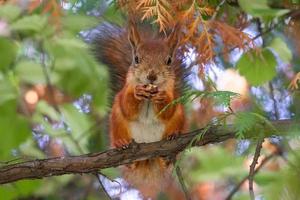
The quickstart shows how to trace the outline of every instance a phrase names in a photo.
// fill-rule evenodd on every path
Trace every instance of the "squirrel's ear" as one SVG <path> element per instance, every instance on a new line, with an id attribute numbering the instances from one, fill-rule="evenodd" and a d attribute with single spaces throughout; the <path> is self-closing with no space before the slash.
<path id="1" fill-rule="evenodd" d="M 180 37 L 180 31 L 181 31 L 180 29 L 181 27 L 179 23 L 177 23 L 170 34 L 169 35 L 167 39 L 167 43 L 170 50 L 169 54 L 171 55 L 169 56 L 173 56 L 174 53 L 179 44 L 180 39 L 179 35 Z"/>
<path id="2" fill-rule="evenodd" d="M 140 38 L 139 34 L 137 30 L 136 24 L 132 22 L 130 22 L 129 25 L 128 35 L 128 39 L 133 49 L 133 51 L 136 51 L 137 47 L 140 42 Z"/>

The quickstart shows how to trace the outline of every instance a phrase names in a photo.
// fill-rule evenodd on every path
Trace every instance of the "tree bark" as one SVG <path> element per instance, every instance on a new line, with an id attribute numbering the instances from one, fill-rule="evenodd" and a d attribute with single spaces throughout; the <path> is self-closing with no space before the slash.
<path id="1" fill-rule="evenodd" d="M 225 141 L 226 140 L 235 137 L 235 131 L 234 127 L 230 126 L 223 127 L 217 126 L 211 128 L 197 140 L 194 140 L 196 136 L 203 132 L 203 129 L 199 129 L 179 136 L 172 141 L 164 140 L 158 142 L 148 143 L 132 143 L 128 149 L 112 149 L 97 153 L 92 153 L 78 156 L 58 157 L 54 158 L 40 159 L 5 165 L 0 168 L 0 184 L 10 183 L 16 181 L 24 179 L 40 179 L 46 177 L 68 174 L 94 173 L 104 168 L 115 167 L 126 164 L 132 163 L 136 161 L 143 160 L 160 156 L 161 157 L 172 157 L 187 148 L 189 145 L 194 146 L 201 146 Z M 274 121 L 273 125 L 279 130 L 281 135 L 287 132 L 291 127 L 291 126 L 296 124 L 295 121 L 283 120 L 279 121 Z"/>

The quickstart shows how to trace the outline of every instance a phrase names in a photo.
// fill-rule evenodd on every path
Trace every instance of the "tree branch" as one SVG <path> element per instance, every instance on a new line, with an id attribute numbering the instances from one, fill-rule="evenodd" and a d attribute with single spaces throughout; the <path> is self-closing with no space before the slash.
<path id="1" fill-rule="evenodd" d="M 249 173 L 248 176 L 246 176 L 236 185 L 225 199 L 226 200 L 231 200 L 233 196 L 240 188 L 245 182 L 248 178 L 249 180 Z M 255 169 L 254 174 L 258 173 L 261 168 L 276 155 L 278 155 L 274 153 L 272 154 L 271 154 L 266 157 L 262 160 L 260 165 Z"/>
<path id="2" fill-rule="evenodd" d="M 253 188 L 253 183 L 255 172 L 255 168 L 258 162 L 259 157 L 261 152 L 263 141 L 264 143 L 264 138 L 260 138 L 257 143 L 256 147 L 255 152 L 252 163 L 251 162 L 249 173 L 248 179 L 249 183 L 249 192 L 251 200 L 254 200 L 255 198 L 255 196 Z"/>
<path id="3" fill-rule="evenodd" d="M 164 157 L 168 157 L 173 156 L 182 151 L 192 143 L 191 146 L 201 146 L 221 142 L 235 137 L 235 128 L 229 125 L 225 127 L 216 126 L 209 129 L 198 141 L 193 139 L 204 129 L 200 129 L 181 135 L 177 138 L 171 141 L 164 140 L 157 142 L 140 144 L 134 143 L 130 145 L 128 149 L 123 150 L 119 149 L 112 149 L 98 153 L 92 153 L 78 156 L 60 157 L 44 159 L 40 159 L 12 164 L 6 165 L 0 168 L 0 184 L 3 184 L 25 179 L 40 179 L 46 177 L 68 174 L 94 173 L 98 170 L 111 167 L 115 167 L 126 164 L 159 156 Z M 291 126 L 300 122 L 286 120 L 282 120 L 280 121 L 274 121 L 273 124 L 277 129 L 283 133 L 288 132 Z"/>

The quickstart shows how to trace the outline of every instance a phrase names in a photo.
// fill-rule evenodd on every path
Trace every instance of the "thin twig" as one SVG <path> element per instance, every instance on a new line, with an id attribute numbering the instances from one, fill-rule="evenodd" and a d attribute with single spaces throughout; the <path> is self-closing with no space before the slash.
<path id="1" fill-rule="evenodd" d="M 191 200 L 188 190 L 184 181 L 184 179 L 180 168 L 179 165 L 175 165 L 176 174 L 178 178 L 180 184 L 185 196 L 186 200 Z"/>
<path id="2" fill-rule="evenodd" d="M 272 31 L 278 24 L 273 25 L 275 26 L 270 27 L 264 31 L 258 34 L 252 38 L 251 39 L 251 40 L 244 43 L 243 45 L 248 45 L 253 42 L 253 41 L 266 34 Z M 229 48 L 229 52 L 231 52 L 236 49 L 240 47 L 239 46 L 236 46 L 232 47 L 230 50 Z M 221 56 L 225 54 L 226 54 L 226 52 L 222 52 L 218 54 L 217 55 L 217 56 Z"/>
<path id="3" fill-rule="evenodd" d="M 262 138 L 258 140 L 256 147 L 255 152 L 252 163 L 251 162 L 249 173 L 248 179 L 249 183 L 249 192 L 251 200 L 254 200 L 255 198 L 254 192 L 253 189 L 253 181 L 255 173 L 255 167 L 258 162 L 258 158 L 259 158 L 262 147 L 262 143 L 264 142 L 264 138 Z"/>
<path id="4" fill-rule="evenodd" d="M 234 195 L 240 188 L 249 177 L 249 175 L 246 176 L 233 188 L 229 194 L 225 199 L 226 200 L 231 200 L 231 199 Z M 271 154 L 266 157 L 262 160 L 260 165 L 255 169 L 254 174 L 258 173 L 261 168 L 277 154 L 274 153 L 272 154 Z"/>
<path id="5" fill-rule="evenodd" d="M 101 172 L 98 172 L 98 174 L 99 174 L 111 182 L 119 184 L 120 187 L 122 187 L 122 184 L 119 182 L 113 179 L 112 179 L 106 175 Z"/>
<path id="6" fill-rule="evenodd" d="M 41 59 L 41 63 L 44 76 L 46 81 L 47 87 L 49 90 L 51 101 L 53 102 L 53 106 L 56 111 L 61 114 L 61 112 L 59 108 L 56 103 L 54 92 L 54 89 L 48 71 L 46 63 L 46 50 L 45 52 L 43 41 L 40 42 Z"/>
<path id="7" fill-rule="evenodd" d="M 61 111 L 57 104 L 55 97 L 55 94 L 52 82 L 47 68 L 48 68 L 46 62 L 46 52 L 44 48 L 44 44 L 42 40 L 40 43 L 41 58 L 41 62 L 44 76 L 46 81 L 47 87 L 49 90 L 50 97 L 52 102 L 53 102 L 53 107 L 58 114 L 62 115 Z M 67 135 L 72 141 L 75 145 L 80 153 L 83 154 L 84 152 L 78 141 L 74 138 L 72 134 L 67 134 Z M 63 125 L 65 130 L 67 131 L 68 127 L 68 126 L 63 120 Z"/>
<path id="8" fill-rule="evenodd" d="M 211 20 L 215 20 L 215 18 L 216 18 L 219 11 L 222 6 L 226 1 L 227 0 L 222 0 L 218 5 L 216 8 L 214 13 L 212 17 L 211 16 Z"/>
<path id="9" fill-rule="evenodd" d="M 273 108 L 275 116 L 275 119 L 279 119 L 279 114 L 278 109 L 277 102 L 275 98 L 274 92 L 274 88 L 272 82 L 269 82 L 270 95 L 273 102 Z"/>
<path id="10" fill-rule="evenodd" d="M 108 199 L 112 200 L 111 196 L 110 196 L 105 187 L 101 179 L 100 180 L 100 176 L 101 176 L 103 175 L 99 175 L 97 172 L 93 174 L 96 176 L 98 181 L 104 192 L 108 198 Z"/>

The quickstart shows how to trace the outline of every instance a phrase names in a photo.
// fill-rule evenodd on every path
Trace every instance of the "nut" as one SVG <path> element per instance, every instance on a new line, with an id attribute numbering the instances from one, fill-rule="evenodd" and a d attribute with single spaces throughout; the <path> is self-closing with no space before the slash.
<path id="1" fill-rule="evenodd" d="M 150 92 L 152 94 L 154 94 L 158 92 L 158 87 L 156 85 L 150 84 L 146 84 L 148 85 L 145 85 L 146 90 Z"/>

